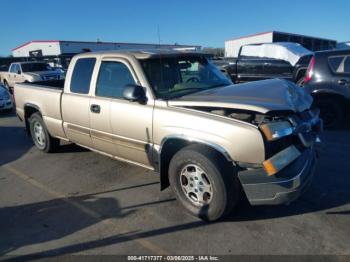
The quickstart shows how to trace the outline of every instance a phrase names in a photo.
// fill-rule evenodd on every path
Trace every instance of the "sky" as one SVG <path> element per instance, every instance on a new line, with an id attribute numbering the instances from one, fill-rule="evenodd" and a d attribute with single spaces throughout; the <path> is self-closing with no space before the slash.
<path id="1" fill-rule="evenodd" d="M 273 30 L 322 37 L 339 41 L 350 41 L 350 21 L 349 17 L 350 1 L 346 0 L 278 0 L 192 0 L 162 0 L 125 0 L 121 1 L 117 0 L 68 0 L 51 1 L 45 0 L 1 0 L 0 55 L 9 56 L 12 49 L 28 41 L 35 40 L 64 40 L 99 41 L 153 43 L 164 43 L 193 44 L 205 47 L 224 47 L 225 40 L 246 35 Z M 158 39 L 158 27 L 160 36 Z"/>

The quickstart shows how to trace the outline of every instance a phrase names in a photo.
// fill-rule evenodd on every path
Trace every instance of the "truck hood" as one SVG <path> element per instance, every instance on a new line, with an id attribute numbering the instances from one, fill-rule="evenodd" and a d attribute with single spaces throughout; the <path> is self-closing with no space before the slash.
<path id="1" fill-rule="evenodd" d="M 311 96 L 305 92 L 302 88 L 289 81 L 280 79 L 271 79 L 269 80 L 258 81 L 241 84 L 225 86 L 226 87 L 215 88 L 183 96 L 180 98 L 168 101 L 168 106 L 193 107 L 204 107 L 227 108 L 253 111 L 265 114 L 271 111 L 288 111 L 301 112 L 310 108 L 313 100 Z"/>

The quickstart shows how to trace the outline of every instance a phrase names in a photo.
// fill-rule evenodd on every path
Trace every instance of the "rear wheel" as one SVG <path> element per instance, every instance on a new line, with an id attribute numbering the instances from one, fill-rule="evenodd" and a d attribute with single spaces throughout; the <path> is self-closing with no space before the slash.
<path id="1" fill-rule="evenodd" d="M 314 105 L 314 107 L 316 107 L 320 109 L 320 116 L 322 119 L 324 123 L 324 127 L 327 129 L 334 129 L 339 128 L 343 125 L 344 121 L 344 107 L 341 101 L 337 99 L 327 98 L 315 98 Z"/>
<path id="2" fill-rule="evenodd" d="M 239 182 L 233 166 L 222 158 L 219 153 L 206 147 L 199 145 L 191 145 L 184 148 L 175 154 L 170 163 L 169 170 L 169 178 L 171 186 L 179 201 L 191 214 L 207 221 L 214 221 L 224 217 L 236 206 L 240 198 L 241 190 Z"/>
<path id="3" fill-rule="evenodd" d="M 40 114 L 39 113 L 35 113 L 33 114 L 32 114 L 29 120 L 30 130 L 31 136 L 36 147 L 41 150 L 47 152 L 47 153 L 56 151 L 59 145 L 60 141 L 60 140 L 53 137 L 49 134 L 47 130 L 43 120 Z"/>

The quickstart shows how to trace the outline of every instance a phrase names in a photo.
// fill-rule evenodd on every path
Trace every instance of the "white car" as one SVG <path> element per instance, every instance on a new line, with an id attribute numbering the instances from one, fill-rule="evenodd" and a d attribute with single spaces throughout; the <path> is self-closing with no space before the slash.
<path id="1" fill-rule="evenodd" d="M 13 108 L 13 104 L 10 93 L 9 92 L 4 86 L 0 85 L 0 111 L 7 110 L 11 110 Z"/>

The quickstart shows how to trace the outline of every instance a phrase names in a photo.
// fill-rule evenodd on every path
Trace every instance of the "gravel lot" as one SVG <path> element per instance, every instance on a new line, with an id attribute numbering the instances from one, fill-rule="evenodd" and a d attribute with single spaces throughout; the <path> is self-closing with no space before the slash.
<path id="1" fill-rule="evenodd" d="M 157 175 L 153 172 L 116 161 L 73 145 L 63 145 L 59 153 L 45 154 L 34 148 L 30 138 L 26 136 L 21 122 L 12 114 L 0 114 L 0 255 L 19 255 L 38 254 L 44 256 L 50 256 L 75 253 L 82 254 L 339 254 L 350 254 L 350 130 L 326 132 L 321 136 L 323 143 L 322 153 L 312 185 L 302 197 L 288 206 L 262 207 L 251 207 L 245 202 L 225 221 L 211 224 L 207 224 L 189 215 L 178 205 L 170 189 L 161 193 Z"/>

